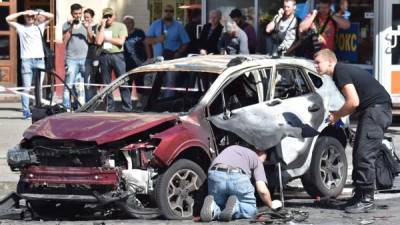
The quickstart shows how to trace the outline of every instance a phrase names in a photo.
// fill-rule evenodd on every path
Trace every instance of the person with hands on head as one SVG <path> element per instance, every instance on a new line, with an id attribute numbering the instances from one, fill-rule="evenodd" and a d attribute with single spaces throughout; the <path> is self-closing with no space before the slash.
<path id="1" fill-rule="evenodd" d="M 229 221 L 233 219 L 250 218 L 254 217 L 257 212 L 255 193 L 254 187 L 251 182 L 251 178 L 254 178 L 256 189 L 261 199 L 265 205 L 272 209 L 282 206 L 279 204 L 273 204 L 270 193 L 267 187 L 267 180 L 263 164 L 267 157 L 266 151 L 258 149 L 254 151 L 248 148 L 237 145 L 233 145 L 224 149 L 213 161 L 208 172 L 208 191 L 209 195 L 205 198 L 200 214 L 201 221 L 206 222 L 216 220 Z"/>
<path id="2" fill-rule="evenodd" d="M 47 25 L 54 17 L 54 15 L 48 12 L 40 11 L 27 10 L 25 11 L 11 14 L 5 18 L 10 27 L 16 29 L 19 37 L 20 46 L 21 68 L 22 85 L 25 88 L 24 93 L 29 95 L 29 89 L 32 83 L 33 73 L 33 68 L 40 68 L 45 69 L 44 54 L 42 36 Z M 31 114 L 29 106 L 29 97 L 26 95 L 22 95 L 21 98 L 22 102 L 23 118 L 27 119 L 31 118 Z M 24 16 L 24 24 L 21 24 L 16 21 L 19 16 Z M 37 20 L 37 16 L 43 16 L 45 19 L 41 21 Z M 41 75 L 41 82 L 43 82 L 44 75 Z"/>
<path id="3" fill-rule="evenodd" d="M 284 0 L 283 7 L 278 10 L 278 13 L 270 23 L 266 27 L 266 33 L 271 35 L 272 39 L 272 43 L 273 43 L 271 48 L 266 48 L 271 50 L 271 52 L 267 52 L 267 54 L 272 55 L 277 55 L 278 53 L 282 53 L 288 50 L 292 46 L 296 39 L 297 35 L 297 31 L 298 25 L 300 21 L 295 15 L 296 4 L 296 0 Z"/>
<path id="4" fill-rule="evenodd" d="M 102 47 L 102 52 L 100 56 L 100 66 L 102 73 L 102 77 L 104 84 L 110 84 L 112 79 L 111 78 L 112 70 L 114 70 L 117 78 L 122 75 L 126 72 L 126 66 L 123 51 L 124 53 L 124 44 L 128 34 L 127 28 L 125 24 L 118 22 L 114 21 L 115 17 L 114 10 L 110 8 L 103 9 L 102 18 L 96 38 L 96 43 Z M 122 110 L 125 112 L 132 112 L 132 107 L 131 94 L 128 87 L 121 87 L 127 85 L 127 83 L 122 85 L 119 89 L 121 94 L 122 102 Z M 112 92 L 107 97 L 107 111 L 111 112 L 115 111 L 115 104 Z"/>
<path id="5" fill-rule="evenodd" d="M 352 177 L 355 188 L 355 193 L 351 201 L 351 205 L 344 210 L 348 213 L 363 213 L 371 211 L 375 208 L 374 199 L 374 192 L 376 176 L 375 171 L 375 162 L 378 153 L 381 147 L 385 131 L 392 121 L 392 105 L 390 96 L 382 85 L 372 76 L 367 71 L 362 69 L 355 65 L 341 63 L 337 62 L 335 54 L 329 49 L 323 49 L 316 53 L 314 58 L 316 69 L 320 75 L 329 75 L 334 80 L 335 84 L 345 97 L 345 104 L 337 111 L 329 113 L 328 122 L 333 125 L 342 117 L 349 115 L 356 111 L 359 115 L 353 150 L 353 170 Z"/>

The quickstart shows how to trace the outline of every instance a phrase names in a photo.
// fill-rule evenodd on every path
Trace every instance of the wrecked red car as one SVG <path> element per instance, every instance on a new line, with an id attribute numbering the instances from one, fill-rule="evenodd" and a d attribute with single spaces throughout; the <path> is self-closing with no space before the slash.
<path id="1" fill-rule="evenodd" d="M 285 182 L 301 177 L 310 195 L 327 196 L 336 196 L 341 193 L 347 177 L 347 162 L 344 149 L 348 140 L 344 128 L 331 126 L 324 122 L 330 107 L 340 98 L 325 91 L 326 80 L 317 75 L 310 60 L 291 58 L 269 59 L 264 56 L 195 56 L 169 61 L 163 61 L 137 68 L 116 80 L 76 112 L 56 114 L 37 121 L 27 129 L 20 144 L 8 151 L 8 163 L 12 170 L 19 170 L 21 174 L 17 192 L 21 198 L 26 199 L 32 209 L 39 213 L 44 207 L 79 209 L 89 205 L 101 206 L 104 210 L 117 209 L 137 218 L 151 218 L 161 215 L 169 219 L 189 219 L 200 209 L 205 191 L 206 173 L 212 159 L 227 146 L 234 144 L 244 144 L 261 145 L 277 153 L 275 158 L 283 163 L 283 174 Z M 128 86 L 139 94 L 132 99 L 137 107 L 133 113 L 106 112 L 107 95 L 140 76 L 144 84 Z M 253 118 L 263 114 L 271 115 L 255 130 L 245 124 L 228 129 L 224 122 L 237 118 Z M 259 140 L 254 140 L 239 131 L 259 132 Z M 305 128 L 312 129 L 311 135 L 305 135 Z"/>

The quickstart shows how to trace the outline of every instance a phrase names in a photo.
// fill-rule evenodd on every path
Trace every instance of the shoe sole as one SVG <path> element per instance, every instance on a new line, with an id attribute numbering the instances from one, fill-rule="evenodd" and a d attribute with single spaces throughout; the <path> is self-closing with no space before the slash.
<path id="1" fill-rule="evenodd" d="M 212 204 L 214 200 L 213 196 L 207 196 L 204 201 L 203 205 L 201 209 L 200 216 L 201 221 L 205 222 L 209 222 L 212 221 Z"/>
<path id="2" fill-rule="evenodd" d="M 234 214 L 234 208 L 236 204 L 237 200 L 237 197 L 235 196 L 230 196 L 227 201 L 226 204 L 225 209 L 221 212 L 220 219 L 221 221 L 225 221 L 227 222 L 232 220 L 233 212 Z"/>
<path id="3" fill-rule="evenodd" d="M 355 214 L 368 213 L 374 211 L 375 211 L 376 207 L 374 203 L 373 205 L 372 205 L 361 210 L 357 210 L 351 211 L 353 210 L 346 210 L 345 208 L 345 212 L 351 214 Z"/>

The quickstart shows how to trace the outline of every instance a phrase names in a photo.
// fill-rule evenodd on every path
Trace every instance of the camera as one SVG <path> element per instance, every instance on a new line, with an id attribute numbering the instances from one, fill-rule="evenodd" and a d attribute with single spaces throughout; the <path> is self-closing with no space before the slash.
<path id="1" fill-rule="evenodd" d="M 79 20 L 79 19 L 76 19 L 71 22 L 76 25 L 77 23 L 78 25 L 80 21 Z"/>

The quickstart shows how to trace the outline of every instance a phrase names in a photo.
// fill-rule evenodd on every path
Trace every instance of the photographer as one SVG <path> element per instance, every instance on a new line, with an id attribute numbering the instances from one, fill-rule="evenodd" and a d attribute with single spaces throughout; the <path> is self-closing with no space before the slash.
<path id="1" fill-rule="evenodd" d="M 78 101 L 82 104 L 85 102 L 84 79 L 86 71 L 86 59 L 88 51 L 88 28 L 84 26 L 81 20 L 83 7 L 79 4 L 71 4 L 71 13 L 72 19 L 63 24 L 63 41 L 66 46 L 66 72 L 65 81 L 69 88 L 75 91 L 78 97 Z M 65 86 L 64 88 L 63 104 L 68 110 L 71 106 L 70 99 L 70 94 L 67 88 Z M 74 108 L 77 109 L 77 104 L 74 102 Z"/>
<path id="2" fill-rule="evenodd" d="M 296 39 L 297 33 L 297 29 L 300 19 L 296 18 L 294 14 L 296 7 L 296 0 L 284 0 L 283 4 L 283 8 L 279 9 L 278 13 L 271 22 L 267 25 L 266 30 L 266 34 L 271 34 L 272 42 L 272 48 L 268 48 L 272 51 L 266 53 L 272 55 L 276 55 L 284 52 L 288 50 L 293 44 Z"/>
<path id="3" fill-rule="evenodd" d="M 306 33 L 312 31 L 317 35 L 316 39 L 320 45 L 321 50 L 327 48 L 334 51 L 335 41 L 335 37 L 337 32 L 339 28 L 344 29 L 348 29 L 351 25 L 349 21 L 345 19 L 338 13 L 333 14 L 331 10 L 331 0 L 319 0 L 319 6 L 318 11 L 314 10 L 308 14 L 304 21 L 300 23 L 299 28 L 300 34 L 307 36 Z M 304 51 L 310 52 L 311 54 L 320 49 L 309 49 L 314 46 L 309 46 Z M 312 58 L 312 55 L 311 56 L 308 58 Z M 315 46 L 315 40 L 314 43 Z"/>

